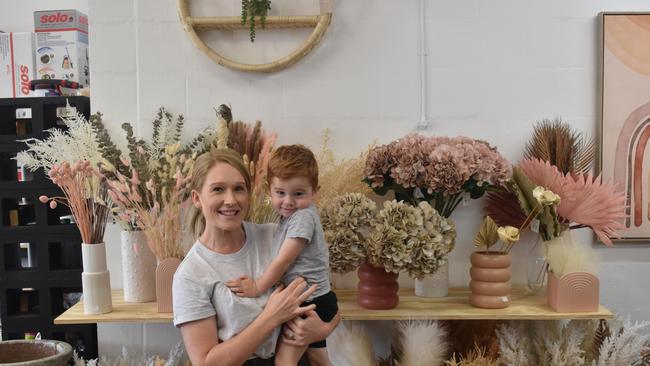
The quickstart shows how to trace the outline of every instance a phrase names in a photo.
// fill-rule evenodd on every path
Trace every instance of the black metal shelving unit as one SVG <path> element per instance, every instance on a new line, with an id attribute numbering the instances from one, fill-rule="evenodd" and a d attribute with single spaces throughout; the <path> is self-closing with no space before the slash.
<path id="1" fill-rule="evenodd" d="M 54 211 L 37 200 L 40 195 L 61 195 L 61 191 L 40 171 L 30 174 L 20 169 L 13 158 L 26 147 L 22 139 L 47 137 L 46 129 L 62 127 L 56 110 L 66 106 L 66 100 L 88 119 L 90 115 L 90 100 L 86 97 L 43 97 L 39 98 L 0 98 L 0 316 L 2 324 L 2 340 L 23 339 L 26 333 L 40 332 L 44 339 L 55 339 L 68 342 L 86 359 L 96 358 L 98 354 L 96 324 L 70 325 L 54 325 L 53 320 L 77 301 L 81 290 L 81 238 L 76 226 L 60 219 L 69 214 L 68 208 L 60 204 Z"/>

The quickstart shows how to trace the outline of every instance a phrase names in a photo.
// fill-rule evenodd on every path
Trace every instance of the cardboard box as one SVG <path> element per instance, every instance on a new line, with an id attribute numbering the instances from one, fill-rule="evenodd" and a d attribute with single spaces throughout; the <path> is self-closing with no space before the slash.
<path id="1" fill-rule="evenodd" d="M 36 36 L 36 48 L 35 52 L 36 62 L 36 79 L 62 79 L 76 82 L 84 86 L 90 85 L 88 54 L 88 19 L 86 15 L 76 10 L 52 10 L 50 11 L 34 11 L 34 20 Z"/>
<path id="2" fill-rule="evenodd" d="M 29 82 L 33 79 L 35 74 L 34 67 L 34 33 L 28 32 L 23 32 L 19 33 L 0 33 L 0 97 L 5 98 L 27 97 L 31 95 Z"/>

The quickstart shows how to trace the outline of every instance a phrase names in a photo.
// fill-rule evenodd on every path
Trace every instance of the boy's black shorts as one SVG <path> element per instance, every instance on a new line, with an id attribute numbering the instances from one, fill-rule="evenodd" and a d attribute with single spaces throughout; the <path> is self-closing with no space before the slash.
<path id="1" fill-rule="evenodd" d="M 330 322 L 338 312 L 337 298 L 335 293 L 331 291 L 323 295 L 315 298 L 310 301 L 304 302 L 300 306 L 307 306 L 315 303 L 316 307 L 315 311 L 323 322 Z M 322 348 L 326 347 L 326 340 L 320 340 L 322 341 L 315 342 L 309 345 L 309 348 Z"/>

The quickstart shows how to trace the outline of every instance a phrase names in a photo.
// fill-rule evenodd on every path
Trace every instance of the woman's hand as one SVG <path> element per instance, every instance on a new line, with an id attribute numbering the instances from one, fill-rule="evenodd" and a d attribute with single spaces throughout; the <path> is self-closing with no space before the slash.
<path id="1" fill-rule="evenodd" d="M 280 325 L 311 310 L 316 309 L 314 304 L 302 308 L 300 304 L 306 300 L 316 289 L 316 284 L 305 290 L 306 282 L 301 278 L 295 278 L 284 290 L 280 287 L 276 288 L 269 298 L 261 315 L 270 317 L 270 320 L 276 323 L 276 325 Z"/>
<path id="2" fill-rule="evenodd" d="M 323 322 L 314 310 L 311 310 L 305 313 L 306 317 L 305 318 L 297 317 L 288 322 L 286 322 L 283 328 L 283 342 L 295 346 L 306 346 L 310 344 L 327 338 L 340 322 L 340 313 L 337 313 L 336 315 L 329 323 Z"/>

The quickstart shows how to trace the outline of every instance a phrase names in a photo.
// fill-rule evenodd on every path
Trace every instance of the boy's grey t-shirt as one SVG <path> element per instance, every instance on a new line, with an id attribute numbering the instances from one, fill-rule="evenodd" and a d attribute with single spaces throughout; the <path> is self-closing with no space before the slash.
<path id="1" fill-rule="evenodd" d="M 173 281 L 173 317 L 175 326 L 192 321 L 217 316 L 218 337 L 220 341 L 228 340 L 243 330 L 260 314 L 272 291 L 270 290 L 258 298 L 246 298 L 235 295 L 225 285 L 226 281 L 245 275 L 254 278 L 261 276 L 270 263 L 277 251 L 273 246 L 274 223 L 261 225 L 244 222 L 246 237 L 245 245 L 237 252 L 232 254 L 219 254 L 209 249 L 197 240 L 175 273 Z M 268 339 L 258 347 L 254 354 L 255 357 L 268 358 L 274 355 L 280 328 L 278 327 Z"/>
<path id="2" fill-rule="evenodd" d="M 319 214 L 314 205 L 310 205 L 308 208 L 297 210 L 288 218 L 281 220 L 276 230 L 274 246 L 278 251 L 285 239 L 290 238 L 302 238 L 307 240 L 303 250 L 286 272 L 283 278 L 285 285 L 289 283 L 299 276 L 304 278 L 308 285 L 316 284 L 318 289 L 310 296 L 309 301 L 316 297 L 324 295 L 330 291 L 329 272 L 329 255 L 324 236 Z"/>

